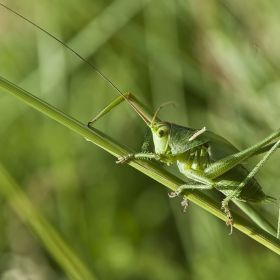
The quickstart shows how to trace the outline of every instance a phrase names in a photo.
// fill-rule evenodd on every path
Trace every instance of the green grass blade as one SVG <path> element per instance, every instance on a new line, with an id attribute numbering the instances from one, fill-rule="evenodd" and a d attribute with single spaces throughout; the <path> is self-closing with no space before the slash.
<path id="1" fill-rule="evenodd" d="M 0 77 L 0 87 L 7 92 L 15 96 L 39 111 L 50 117 L 78 133 L 113 155 L 119 157 L 132 152 L 131 150 L 116 142 L 104 134 L 93 128 L 91 129 L 72 118 L 66 115 L 50 105 L 4 79 Z M 232 211 L 235 219 L 235 227 L 258 242 L 262 244 L 276 253 L 280 255 L 280 241 L 275 237 L 258 227 L 256 225 L 242 217 Z M 153 163 L 141 160 L 131 160 L 128 164 L 172 190 L 176 190 L 184 182 Z M 195 203 L 217 217 L 225 221 L 227 219 L 221 209 L 221 204 L 203 193 L 196 191 L 186 191 L 185 194 L 189 200 Z"/>
<path id="2" fill-rule="evenodd" d="M 276 236 L 277 231 L 275 227 L 274 227 L 251 206 L 251 204 L 242 202 L 241 201 L 233 200 L 233 201 L 243 212 L 247 214 L 247 216 L 251 218 L 256 224 L 271 234 L 275 236 Z"/>
<path id="3" fill-rule="evenodd" d="M 53 227 L 37 210 L 10 175 L 0 162 L 0 190 L 3 196 L 5 197 L 12 208 L 26 225 L 27 225 L 44 245 L 50 254 L 71 278 L 77 280 L 92 280 L 97 279 L 82 262 L 79 258 L 70 248 L 57 231 Z"/>

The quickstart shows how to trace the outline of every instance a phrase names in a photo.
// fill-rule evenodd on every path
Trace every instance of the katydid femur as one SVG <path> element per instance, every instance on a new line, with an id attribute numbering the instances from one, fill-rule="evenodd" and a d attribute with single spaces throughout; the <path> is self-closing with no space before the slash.
<path id="1" fill-rule="evenodd" d="M 170 164 L 177 161 L 178 169 L 190 180 L 168 196 L 173 197 L 180 195 L 186 189 L 210 189 L 215 188 L 227 196 L 221 203 L 227 217 L 226 224 L 231 227 L 230 234 L 232 231 L 234 222 L 228 204 L 231 199 L 239 200 L 252 203 L 276 203 L 276 199 L 267 195 L 263 192 L 261 187 L 255 179 L 254 176 L 280 145 L 280 141 L 270 144 L 269 143 L 280 136 L 280 129 L 262 141 L 242 151 L 240 151 L 224 138 L 209 131 L 205 128 L 197 130 L 167 122 L 161 122 L 157 117 L 160 107 L 156 112 L 153 118 L 149 119 L 144 112 L 145 108 L 138 108 L 133 101 L 133 97 L 129 94 L 124 94 L 107 78 L 97 69 L 75 51 L 58 39 L 37 25 L 4 5 L 0 3 L 0 5 L 19 16 L 44 32 L 66 47 L 90 66 L 116 90 L 121 96 L 115 101 L 101 112 L 95 119 L 88 123 L 89 126 L 95 121 L 108 112 L 120 102 L 126 100 L 146 123 L 148 127 L 145 141 L 142 147 L 142 152 L 135 154 L 129 154 L 118 159 L 117 163 L 123 163 L 133 158 L 150 159 L 154 159 L 163 163 Z M 267 153 L 255 168 L 250 172 L 243 167 L 242 162 L 249 158 L 267 151 Z M 149 140 L 152 133 L 155 148 L 153 153 L 148 152 Z M 184 199 L 182 204 L 185 210 L 188 205 L 188 201 Z M 279 238 L 279 229 L 277 235 Z"/>

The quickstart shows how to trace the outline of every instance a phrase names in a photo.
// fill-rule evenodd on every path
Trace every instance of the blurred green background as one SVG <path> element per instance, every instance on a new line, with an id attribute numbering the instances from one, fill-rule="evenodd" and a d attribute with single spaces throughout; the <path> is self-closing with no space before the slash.
<path id="1" fill-rule="evenodd" d="M 131 91 L 154 110 L 163 102 L 174 101 L 178 104 L 176 110 L 171 106 L 164 108 L 160 114 L 161 119 L 195 128 L 206 127 L 227 139 L 241 149 L 252 145 L 279 128 L 280 86 L 279 18 L 280 2 L 274 1 L 160 0 L 115 0 L 75 0 L 67 1 L 40 0 L 34 1 L 2 0 L 2 2 L 42 27 L 71 46 L 105 75 L 123 92 Z M 274 279 L 279 273 L 279 256 L 236 230 L 231 237 L 224 223 L 192 203 L 186 214 L 181 213 L 180 199 L 169 199 L 165 188 L 127 165 L 116 165 L 113 157 L 76 134 L 24 104 L 1 90 L 0 95 L 0 160 L 36 206 L 61 234 L 88 267 L 101 279 Z M 0 7 L 0 75 L 25 89 L 85 124 L 119 95 L 96 73 L 64 47 L 20 18 Z M 36 238 L 11 210 L 4 197 L 0 194 L 0 265 L 1 279 L 69 279 Z M 143 141 L 145 125 L 127 104 L 122 104 L 96 124 L 97 128 L 138 152 Z M 279 152 L 274 155 L 257 176 L 266 193 L 280 198 Z M 278 208 L 273 205 L 256 206 L 276 226 Z M 207 193 L 220 200 L 224 197 L 214 190 Z M 251 169 L 259 160 L 254 159 L 247 165 Z M 175 166 L 168 169 L 178 174 Z"/>

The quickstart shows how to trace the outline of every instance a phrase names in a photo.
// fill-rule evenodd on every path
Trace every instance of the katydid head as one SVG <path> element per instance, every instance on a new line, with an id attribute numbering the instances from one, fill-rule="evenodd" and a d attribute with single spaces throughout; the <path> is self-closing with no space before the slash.
<path id="1" fill-rule="evenodd" d="M 156 123 L 154 122 L 161 108 L 169 104 L 175 104 L 172 102 L 167 102 L 163 104 L 162 104 L 156 111 L 149 126 L 152 132 L 154 145 L 155 147 L 155 153 L 158 154 L 165 154 L 170 152 L 169 139 L 169 134 L 171 126 L 171 124 L 167 122 L 160 122 Z"/>
<path id="2" fill-rule="evenodd" d="M 150 128 L 152 132 L 154 145 L 155 147 L 155 153 L 158 154 L 165 154 L 169 152 L 170 151 L 169 140 L 169 134 L 171 126 L 171 124 L 167 122 L 160 122 L 158 123 L 149 125 Z"/>
<path id="3" fill-rule="evenodd" d="M 163 103 L 156 111 L 152 118 L 148 117 L 149 113 L 147 115 L 141 110 L 136 106 L 132 100 L 129 99 L 132 98 L 128 95 L 129 96 L 125 97 L 126 100 L 136 112 L 144 121 L 148 126 L 149 127 L 151 132 L 152 132 L 154 145 L 155 149 L 155 153 L 160 154 L 165 154 L 170 152 L 169 139 L 169 135 L 171 127 L 171 124 L 167 122 L 161 122 L 158 118 L 159 122 L 155 122 L 156 119 L 158 114 L 162 107 L 163 107 L 169 104 L 175 104 L 171 102 Z M 147 148 L 149 141 L 149 136 L 148 136 L 145 141 L 142 147 L 142 151 L 143 151 L 147 152 Z"/>

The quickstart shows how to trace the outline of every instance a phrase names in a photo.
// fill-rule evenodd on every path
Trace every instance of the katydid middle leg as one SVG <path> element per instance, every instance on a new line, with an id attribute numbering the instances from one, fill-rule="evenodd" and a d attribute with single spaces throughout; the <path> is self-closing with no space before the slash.
<path id="1" fill-rule="evenodd" d="M 196 189 L 201 190 L 209 190 L 213 188 L 211 185 L 207 185 L 193 181 L 189 181 L 191 182 L 186 182 L 185 184 L 178 188 L 178 190 L 170 193 L 170 194 L 167 195 L 171 198 L 177 197 L 180 193 L 181 194 L 183 190 L 188 190 L 186 189 L 192 190 Z M 189 206 L 188 200 L 185 196 L 182 201 L 181 204 L 184 208 L 183 207 L 183 212 L 186 212 L 188 206 Z"/>

